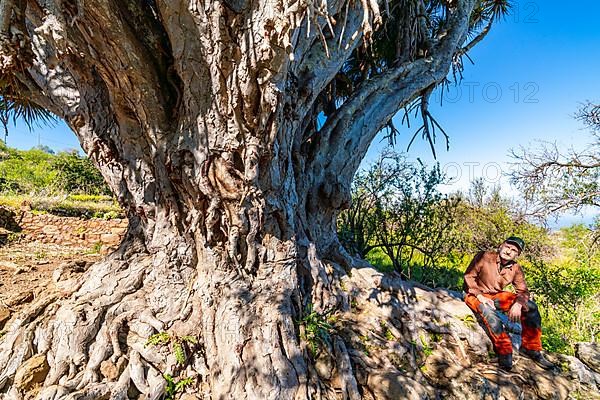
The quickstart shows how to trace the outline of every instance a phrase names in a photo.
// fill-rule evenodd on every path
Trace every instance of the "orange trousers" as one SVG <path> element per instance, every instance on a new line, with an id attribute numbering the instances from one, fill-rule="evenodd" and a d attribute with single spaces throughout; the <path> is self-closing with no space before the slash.
<path id="1" fill-rule="evenodd" d="M 481 307 L 482 303 L 473 294 L 465 294 L 465 302 L 473 312 L 480 316 L 484 323 L 485 327 L 494 347 L 494 351 L 499 355 L 507 355 L 512 353 L 512 342 L 501 321 L 495 312 L 491 312 Z M 522 342 L 521 347 L 528 350 L 540 351 L 542 349 L 541 342 L 541 317 L 537 305 L 530 299 L 522 309 L 521 317 L 522 331 Z M 516 300 L 516 294 L 504 291 L 494 294 L 483 294 L 483 296 L 493 300 L 497 309 L 507 313 Z"/>

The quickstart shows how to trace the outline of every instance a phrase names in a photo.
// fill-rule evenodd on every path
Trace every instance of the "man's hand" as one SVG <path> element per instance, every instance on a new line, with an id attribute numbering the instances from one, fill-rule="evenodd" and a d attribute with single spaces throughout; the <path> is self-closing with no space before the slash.
<path id="1" fill-rule="evenodd" d="M 492 307 L 493 308 L 495 308 L 495 305 L 493 300 L 486 297 L 481 294 L 480 294 L 475 297 L 481 302 L 481 303 L 486 304 Z"/>
<path id="2" fill-rule="evenodd" d="M 508 315 L 510 321 L 515 322 L 520 322 L 522 305 L 520 303 L 516 302 L 515 302 L 510 309 Z"/>

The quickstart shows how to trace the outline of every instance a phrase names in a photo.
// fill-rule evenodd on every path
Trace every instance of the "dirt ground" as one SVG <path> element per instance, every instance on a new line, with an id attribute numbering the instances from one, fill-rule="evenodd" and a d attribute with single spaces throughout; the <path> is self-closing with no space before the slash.
<path id="1" fill-rule="evenodd" d="M 84 271 L 88 265 L 98 260 L 103 256 L 98 253 L 91 253 L 89 248 L 67 247 L 57 244 L 48 244 L 33 242 L 18 241 L 0 245 L 0 330 L 13 313 L 25 307 L 38 296 L 41 291 L 51 282 L 53 272 L 60 266 L 66 263 L 77 267 L 69 269 Z"/>

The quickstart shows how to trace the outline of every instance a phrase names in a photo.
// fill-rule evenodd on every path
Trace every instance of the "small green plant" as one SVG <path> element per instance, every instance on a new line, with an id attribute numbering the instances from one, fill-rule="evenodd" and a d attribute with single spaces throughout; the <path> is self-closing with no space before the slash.
<path id="1" fill-rule="evenodd" d="M 181 339 L 184 342 L 192 344 L 196 344 L 198 343 L 198 339 L 196 337 L 192 336 L 182 336 Z"/>
<path id="2" fill-rule="evenodd" d="M 41 260 L 46 258 L 47 257 L 47 253 L 46 252 L 42 250 L 37 250 L 39 251 L 35 251 L 34 256 L 36 259 L 37 260 Z"/>
<path id="3" fill-rule="evenodd" d="M 165 400 L 174 400 L 176 395 L 184 390 L 188 386 L 194 384 L 194 379 L 189 377 L 180 379 L 175 381 L 174 377 L 168 374 L 164 374 L 163 376 L 167 383 L 165 390 Z"/>
<path id="4" fill-rule="evenodd" d="M 360 335 L 358 337 L 362 345 L 364 354 L 368 356 L 369 356 L 374 347 L 370 342 L 370 338 L 366 335 Z"/>
<path id="5" fill-rule="evenodd" d="M 185 364 L 187 358 L 186 353 L 186 349 L 189 349 L 190 345 L 194 345 L 198 343 L 197 337 L 191 336 L 184 336 L 180 337 L 172 336 L 166 332 L 160 332 L 149 337 L 146 343 L 146 346 L 162 346 L 170 344 L 177 363 L 181 365 Z"/>
<path id="6" fill-rule="evenodd" d="M 428 342 L 423 335 L 420 335 L 420 339 L 422 346 L 422 350 L 425 357 L 426 357 L 430 356 L 433 352 L 433 348 L 430 346 Z"/>
<path id="7" fill-rule="evenodd" d="M 122 213 L 121 213 L 117 211 L 106 211 L 102 217 L 103 219 L 108 220 L 114 219 L 122 217 Z"/>
<path id="8" fill-rule="evenodd" d="M 7 241 L 8 243 L 12 243 L 16 242 L 22 237 L 22 233 L 18 232 L 12 232 L 7 235 Z"/>
<path id="9" fill-rule="evenodd" d="M 313 309 L 313 305 L 309 303 L 306 310 L 306 313 L 298 323 L 304 327 L 304 333 L 302 338 L 308 343 L 310 350 L 314 358 L 318 355 L 320 348 L 325 346 L 330 343 L 330 334 L 334 329 L 331 323 L 331 311 L 323 313 L 318 313 Z"/>
<path id="10" fill-rule="evenodd" d="M 173 344 L 173 350 L 177 363 L 181 365 L 185 364 L 186 358 L 186 356 L 184 348 L 181 342 L 182 341 L 176 340 Z"/>
<path id="11" fill-rule="evenodd" d="M 102 242 L 98 241 L 99 242 L 95 242 L 87 253 L 90 254 L 100 254 L 103 246 Z"/>
<path id="12" fill-rule="evenodd" d="M 441 342 L 442 338 L 442 334 L 435 332 L 434 331 L 431 335 L 432 339 L 433 342 L 437 343 Z"/>
<path id="13" fill-rule="evenodd" d="M 381 320 L 380 325 L 383 331 L 385 338 L 389 341 L 394 341 L 397 339 L 391 331 L 387 325 L 388 324 L 384 321 L 382 321 Z"/>
<path id="14" fill-rule="evenodd" d="M 560 362 L 559 367 L 561 371 L 561 372 L 566 373 L 570 371 L 570 364 L 568 361 L 564 360 Z"/>
<path id="15" fill-rule="evenodd" d="M 476 321 L 474 316 L 472 314 L 468 314 L 466 315 L 460 318 L 460 319 L 469 329 L 474 330 L 476 325 Z"/>
<path id="16" fill-rule="evenodd" d="M 391 341 L 395 341 L 397 339 L 393 334 L 389 328 L 386 328 L 385 332 L 385 336 L 387 340 Z"/>
<path id="17" fill-rule="evenodd" d="M 161 333 L 154 334 L 149 337 L 145 345 L 148 346 L 157 346 L 164 345 L 168 344 L 171 340 L 171 336 L 166 332 L 159 332 Z"/>
<path id="18" fill-rule="evenodd" d="M 173 349 L 177 363 L 181 365 L 185 364 L 186 358 L 187 358 L 186 353 L 186 349 L 188 350 L 194 345 L 198 344 L 198 339 L 193 336 L 183 336 L 181 337 L 177 337 L 172 340 Z"/>

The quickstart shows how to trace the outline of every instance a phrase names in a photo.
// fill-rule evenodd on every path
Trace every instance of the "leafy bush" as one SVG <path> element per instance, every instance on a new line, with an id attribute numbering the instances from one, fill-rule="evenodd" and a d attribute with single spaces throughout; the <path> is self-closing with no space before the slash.
<path id="1" fill-rule="evenodd" d="M 76 152 L 60 152 L 52 161 L 51 168 L 56 171 L 56 179 L 53 184 L 56 190 L 63 192 L 98 195 L 103 194 L 109 194 L 110 192 L 98 170 L 93 165 L 87 157 L 80 157 Z"/>
<path id="2" fill-rule="evenodd" d="M 4 182 L 2 191 L 6 193 L 20 193 L 39 192 L 46 188 L 50 187 L 56 179 L 57 174 L 50 166 L 52 155 L 40 150 L 34 149 L 27 151 L 22 151 L 6 147 L 6 146 L 0 143 L 0 151 L 2 152 L 0 164 L 0 177 Z"/>
<path id="3" fill-rule="evenodd" d="M 594 236 L 591 230 L 582 225 L 577 225 L 561 230 L 553 236 L 557 246 L 557 256 L 548 260 L 532 259 L 525 263 L 527 278 L 531 291 L 535 293 L 543 318 L 543 344 L 546 349 L 572 354 L 574 350 L 574 343 L 580 341 L 594 341 L 600 331 L 600 257 L 594 245 Z"/>
<path id="4" fill-rule="evenodd" d="M 312 355 L 316 358 L 322 349 L 330 345 L 330 334 L 334 329 L 330 322 L 332 322 L 332 317 L 329 312 L 319 313 L 314 310 L 312 304 L 308 304 L 304 315 L 300 321 L 298 321 L 301 326 L 303 326 L 303 334 L 300 336 L 307 342 Z"/>
<path id="5" fill-rule="evenodd" d="M 0 193 L 9 194 L 30 194 L 34 193 L 45 194 L 54 194 L 67 192 L 93 195 L 110 194 L 109 190 L 100 174 L 88 158 L 79 156 L 76 152 L 62 152 L 55 155 L 44 149 L 35 148 L 27 151 L 19 150 L 7 147 L 0 143 Z"/>
<path id="6" fill-rule="evenodd" d="M 452 228 L 455 216 L 454 210 L 458 205 L 458 200 L 443 195 L 436 188 L 445 180 L 438 165 L 429 170 L 423 165 L 410 164 L 399 154 L 387 151 L 381 157 L 369 170 L 359 173 L 353 183 L 351 208 L 340 215 L 338 226 L 341 240 L 350 251 L 364 257 L 371 257 L 371 253 L 377 251 L 377 257 L 381 257 L 379 251 L 384 253 L 394 269 L 409 279 L 413 279 L 413 266 L 418 265 L 424 268 L 434 269 L 451 249 L 455 240 Z"/>

